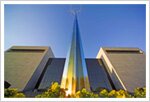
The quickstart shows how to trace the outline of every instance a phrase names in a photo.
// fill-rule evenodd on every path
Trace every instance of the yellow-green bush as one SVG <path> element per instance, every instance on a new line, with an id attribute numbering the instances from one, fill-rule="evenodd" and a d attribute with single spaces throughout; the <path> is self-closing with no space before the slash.
<path id="1" fill-rule="evenodd" d="M 99 96 L 100 94 L 100 97 L 104 98 L 108 98 L 108 93 L 109 93 L 106 89 L 102 89 L 104 90 L 100 91 Z"/>
<path id="2" fill-rule="evenodd" d="M 66 94 L 65 89 L 60 88 L 60 86 L 57 82 L 53 82 L 55 83 L 52 83 L 49 89 L 45 92 L 41 94 L 36 96 L 36 98 L 61 98 L 66 97 Z"/>
<path id="3" fill-rule="evenodd" d="M 98 94 L 94 94 L 93 92 L 88 92 L 84 87 L 81 91 L 77 91 L 75 95 L 76 98 L 98 98 L 99 97 Z"/>
<path id="4" fill-rule="evenodd" d="M 134 92 L 134 95 L 129 94 L 128 92 L 124 90 L 120 90 L 116 91 L 117 90 L 112 90 L 109 92 L 108 90 L 104 89 L 101 91 L 100 90 L 99 96 L 103 98 L 135 98 L 133 97 L 137 98 L 135 97 L 139 98 L 143 98 L 146 97 L 146 88 L 136 88 Z"/>
<path id="5" fill-rule="evenodd" d="M 127 91 L 123 90 L 120 90 L 116 92 L 116 98 L 131 98 L 132 97 Z"/>
<path id="6" fill-rule="evenodd" d="M 7 88 L 9 89 L 5 89 L 4 96 L 10 98 L 24 98 L 26 96 L 24 94 L 20 92 L 15 88 Z"/>
<path id="7" fill-rule="evenodd" d="M 113 98 L 115 98 L 117 93 L 116 94 L 116 90 L 112 90 L 108 93 L 108 97 Z"/>
<path id="8" fill-rule="evenodd" d="M 145 87 L 143 88 L 136 88 L 134 91 L 134 97 L 137 98 L 145 98 L 146 96 L 146 88 Z"/>
<path id="9" fill-rule="evenodd" d="M 99 93 L 100 94 L 96 94 L 92 92 L 87 91 L 84 87 L 82 90 L 77 91 L 74 95 L 68 95 L 67 97 L 65 92 L 66 90 L 59 88 L 61 87 L 57 84 L 59 83 L 53 83 L 49 90 L 40 95 L 36 96 L 37 97 L 42 97 L 40 98 L 49 97 L 64 97 L 71 98 L 69 97 L 74 98 L 135 98 L 133 97 L 137 98 L 135 97 L 140 98 L 144 98 L 146 95 L 146 88 L 136 88 L 134 92 L 134 95 L 129 94 L 127 91 L 123 90 L 113 90 L 109 91 L 106 89 L 101 90 Z"/>
<path id="10" fill-rule="evenodd" d="M 99 91 L 99 94 L 98 94 L 91 92 L 87 91 L 84 87 L 83 89 L 78 91 L 74 94 L 68 95 L 66 95 L 66 91 L 68 90 L 59 87 L 61 86 L 56 82 L 55 82 L 53 83 L 52 83 L 49 89 L 41 94 L 40 94 L 34 97 L 39 98 L 71 98 L 69 97 L 74 98 L 145 98 L 146 96 L 146 90 L 145 86 L 144 88 L 136 88 L 134 91 L 133 95 L 129 94 L 127 91 L 123 90 L 114 90 L 108 91 L 107 89 L 103 89 Z M 10 98 L 20 98 L 25 97 L 25 95 L 17 90 L 16 88 L 7 88 L 9 89 L 5 89 L 5 91 L 4 96 Z"/>

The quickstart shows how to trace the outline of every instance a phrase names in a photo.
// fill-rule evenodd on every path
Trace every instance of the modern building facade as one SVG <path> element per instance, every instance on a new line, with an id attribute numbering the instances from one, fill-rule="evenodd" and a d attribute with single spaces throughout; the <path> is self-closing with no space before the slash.
<path id="1" fill-rule="evenodd" d="M 101 48 L 97 56 L 97 59 L 100 59 L 104 64 L 106 70 L 108 74 L 109 75 L 115 89 L 122 89 L 126 90 L 130 92 L 133 92 L 135 88 L 140 87 L 144 87 L 146 84 L 146 58 L 145 53 L 141 50 L 137 48 Z"/>
<path id="2" fill-rule="evenodd" d="M 101 48 L 99 52 L 98 53 L 97 58 L 85 58 L 87 69 L 88 79 L 89 77 L 90 90 L 93 91 L 97 89 L 98 88 L 105 88 L 109 90 L 116 89 L 123 89 L 128 91 L 132 93 L 136 87 L 145 87 L 146 83 L 146 62 L 145 53 L 141 50 L 137 48 Z M 18 88 L 19 90 L 24 92 L 38 90 L 44 90 L 48 89 L 52 82 L 58 82 L 60 85 L 62 79 L 66 58 L 55 58 L 52 51 L 49 47 L 45 47 L 19 46 L 15 46 L 8 49 L 10 50 L 5 51 L 5 69 L 4 67 L 5 73 L 4 71 L 5 76 L 4 78 L 10 85 L 10 87 L 14 88 Z"/>
<path id="3" fill-rule="evenodd" d="M 116 90 L 123 89 L 128 91 L 132 93 L 136 87 L 146 87 L 146 58 L 145 53 L 141 50 L 137 48 L 106 48 L 102 47 L 98 53 L 96 58 L 84 58 L 84 55 L 80 35 L 77 17 L 75 13 L 75 19 L 74 23 L 72 41 L 66 58 L 55 58 L 51 48 L 47 47 L 37 46 L 14 46 L 7 50 L 5 53 L 4 70 L 5 88 L 16 88 L 26 93 L 31 92 L 37 92 L 43 90 L 45 90 L 49 88 L 52 82 L 58 82 L 62 88 L 68 89 L 67 94 L 73 94 L 77 91 L 85 88 L 89 91 L 95 92 L 98 88 L 105 88 L 109 90 L 116 89 Z"/>
<path id="4" fill-rule="evenodd" d="M 5 67 L 4 70 L 4 74 L 5 82 L 9 83 L 10 85 L 10 87 L 15 87 L 19 89 L 21 91 L 26 91 L 34 89 L 36 86 L 36 84 L 40 78 L 40 76 L 45 69 L 44 69 L 46 65 L 49 58 L 54 58 L 54 56 L 52 50 L 48 47 L 25 46 L 14 46 L 12 47 L 6 51 L 5 52 L 5 59 L 4 63 Z"/>

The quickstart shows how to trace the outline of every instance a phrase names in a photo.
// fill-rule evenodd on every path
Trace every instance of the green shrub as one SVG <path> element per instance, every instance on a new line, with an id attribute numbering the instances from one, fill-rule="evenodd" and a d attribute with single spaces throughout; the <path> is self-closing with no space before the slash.
<path id="1" fill-rule="evenodd" d="M 100 91 L 99 96 L 100 94 L 100 97 L 104 98 L 108 98 L 108 93 L 109 93 L 106 89 L 102 89 L 104 90 Z"/>
<path id="2" fill-rule="evenodd" d="M 43 93 L 36 96 L 34 97 L 39 98 L 135 98 L 133 97 L 138 98 L 145 98 L 146 96 L 146 90 L 145 86 L 144 88 L 136 88 L 134 91 L 133 95 L 129 94 L 127 91 L 123 90 L 113 90 L 109 91 L 106 89 L 99 88 L 96 92 L 95 90 L 96 93 L 91 92 L 87 91 L 84 87 L 83 89 L 78 91 L 74 94 L 68 95 L 67 97 L 66 92 L 67 90 L 59 87 L 61 86 L 56 82 L 53 82 L 48 90 L 44 92 Z M 25 97 L 25 95 L 17 90 L 16 88 L 7 88 L 9 89 L 5 89 L 4 96 L 8 98 L 21 98 Z M 98 90 L 100 90 L 99 93 L 100 94 L 96 94 Z"/>
<path id="3" fill-rule="evenodd" d="M 20 98 L 25 98 L 25 95 L 22 93 L 18 93 L 13 97 Z"/>
<path id="4" fill-rule="evenodd" d="M 59 98 L 60 97 L 61 98 L 66 97 L 66 92 L 65 91 L 67 90 L 60 88 L 60 86 L 57 82 L 53 82 L 55 83 L 52 83 L 49 89 L 45 92 L 41 94 L 36 96 L 36 98 Z"/>
<path id="5" fill-rule="evenodd" d="M 120 90 L 116 92 L 116 98 L 131 98 L 132 97 L 127 91 L 123 90 Z"/>
<path id="6" fill-rule="evenodd" d="M 146 88 L 136 88 L 134 92 L 134 95 L 129 94 L 127 91 L 123 90 L 114 90 L 108 91 L 107 89 L 103 89 L 98 93 L 100 94 L 96 94 L 92 92 L 87 91 L 84 87 L 82 90 L 77 91 L 74 95 L 70 95 L 66 96 L 66 92 L 65 92 L 66 90 L 59 88 L 61 87 L 57 84 L 59 83 L 52 83 L 51 87 L 45 92 L 43 94 L 35 96 L 38 97 L 42 97 L 40 98 L 49 97 L 62 97 L 62 98 L 64 97 L 71 98 L 69 97 L 74 98 L 134 98 L 132 97 L 144 98 L 146 95 Z"/>
<path id="7" fill-rule="evenodd" d="M 77 91 L 75 95 L 76 98 L 98 98 L 99 97 L 98 94 L 94 94 L 93 92 L 88 92 L 84 87 L 81 91 Z"/>
<path id="8" fill-rule="evenodd" d="M 59 83 L 53 83 L 49 90 L 40 95 L 39 95 L 35 97 L 43 97 L 41 98 L 48 97 L 64 97 L 71 98 L 69 97 L 74 98 L 134 98 L 132 97 L 144 98 L 146 95 L 146 88 L 136 88 L 134 92 L 134 95 L 129 94 L 127 91 L 123 90 L 113 90 L 109 91 L 106 89 L 101 90 L 99 93 L 100 94 L 96 94 L 92 92 L 87 91 L 84 87 L 82 90 L 77 91 L 74 95 L 70 95 L 66 96 L 66 92 L 65 92 L 66 90 L 59 88 L 61 87 L 57 84 Z"/>
<path id="9" fill-rule="evenodd" d="M 117 90 L 112 90 L 109 92 L 108 90 L 104 89 L 101 91 L 100 90 L 99 96 L 103 98 L 131 98 L 132 97 L 128 92 L 124 90 L 120 90 L 116 91 Z"/>
<path id="10" fill-rule="evenodd" d="M 26 96 L 24 94 L 20 92 L 15 88 L 7 88 L 9 89 L 5 89 L 4 95 L 5 97 L 16 98 L 24 98 Z"/>
<path id="11" fill-rule="evenodd" d="M 143 88 L 136 88 L 134 91 L 134 97 L 137 98 L 145 98 L 146 96 L 146 88 L 145 87 Z"/>
<path id="12" fill-rule="evenodd" d="M 108 93 L 108 97 L 113 98 L 115 98 L 117 95 L 116 90 L 112 90 Z"/>

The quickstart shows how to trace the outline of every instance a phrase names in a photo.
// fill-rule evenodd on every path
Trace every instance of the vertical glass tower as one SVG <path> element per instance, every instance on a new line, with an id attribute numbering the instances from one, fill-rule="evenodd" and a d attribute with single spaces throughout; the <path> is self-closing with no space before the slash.
<path id="1" fill-rule="evenodd" d="M 65 88 L 65 89 L 67 88 L 68 89 L 67 94 L 73 94 L 77 91 L 82 89 L 83 88 L 88 89 L 86 90 L 90 91 L 90 86 L 88 76 L 86 65 L 85 59 L 84 57 L 82 45 L 81 40 L 79 29 L 77 15 L 76 11 L 75 13 L 75 16 L 73 28 L 73 33 L 72 37 L 71 46 L 70 45 L 69 49 L 65 63 L 63 74 L 61 82 L 61 88 Z"/>

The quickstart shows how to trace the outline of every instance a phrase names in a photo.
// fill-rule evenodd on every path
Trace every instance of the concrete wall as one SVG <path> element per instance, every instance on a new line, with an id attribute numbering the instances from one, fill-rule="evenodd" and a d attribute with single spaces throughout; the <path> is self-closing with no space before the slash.
<path id="1" fill-rule="evenodd" d="M 118 89 L 124 89 L 130 92 L 133 92 L 135 88 L 140 87 L 145 87 L 146 85 L 146 58 L 145 53 L 141 50 L 137 48 L 102 48 L 98 54 L 97 58 L 99 59 L 103 59 L 104 62 L 108 72 L 112 79 L 117 90 Z"/>
<path id="2" fill-rule="evenodd" d="M 25 91 L 34 89 L 35 86 L 37 81 L 41 74 L 47 62 L 50 57 L 54 57 L 53 53 L 49 47 L 45 47 L 27 46 L 14 46 L 9 49 L 10 50 L 5 51 L 5 55 L 4 70 L 4 80 L 11 84 L 11 86 L 9 87 L 17 88 L 21 91 Z"/>
<path id="3" fill-rule="evenodd" d="M 39 89 L 48 89 L 51 84 L 51 82 L 56 81 L 60 84 L 64 67 L 65 59 L 66 58 L 54 58 L 54 56 L 52 50 L 48 47 L 36 47 L 30 46 L 32 47 L 24 46 L 15 46 L 4 52 L 6 53 L 5 54 L 5 66 L 4 71 L 5 69 L 4 75 L 5 73 L 4 80 L 11 84 L 10 88 L 11 87 L 17 88 L 21 91 L 25 91 L 34 90 L 36 86 Z M 137 87 L 144 87 L 146 84 L 146 58 L 145 53 L 139 49 L 135 48 L 101 48 L 97 56 L 97 59 L 86 59 L 86 62 L 89 79 L 90 84 L 92 89 L 94 90 L 98 87 L 101 87 L 106 88 L 110 90 L 114 87 L 111 86 L 114 85 L 116 89 L 124 89 L 130 91 L 128 92 L 133 92 L 133 90 Z M 39 84 L 38 86 L 36 85 Z"/>

